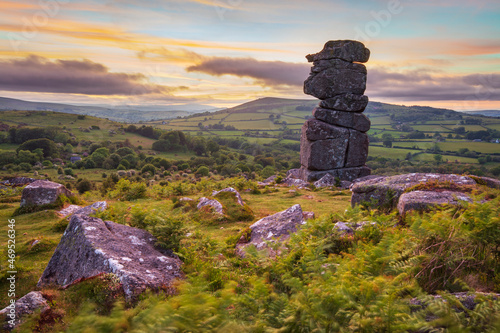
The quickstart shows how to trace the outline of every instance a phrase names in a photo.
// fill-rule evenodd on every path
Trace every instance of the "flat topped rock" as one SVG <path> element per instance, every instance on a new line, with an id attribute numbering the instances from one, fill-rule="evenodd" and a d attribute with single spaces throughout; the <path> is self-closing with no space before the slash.
<path id="1" fill-rule="evenodd" d="M 41 277 L 38 283 L 38 287 L 53 285 L 66 286 L 103 273 L 115 273 L 119 278 L 126 296 L 131 298 L 139 294 L 146 289 L 169 288 L 175 279 L 183 276 L 180 269 L 182 263 L 177 257 L 165 251 L 161 251 L 154 246 L 156 239 L 149 233 L 143 230 L 92 217 L 85 215 L 77 214 L 72 216 L 69 224 L 60 242 Z"/>
<path id="2" fill-rule="evenodd" d="M 418 184 L 424 183 L 447 184 L 454 187 L 461 186 L 476 185 L 476 181 L 470 177 L 451 174 L 417 173 L 406 174 L 393 176 L 382 176 L 378 177 L 372 176 L 362 179 L 356 181 L 351 188 L 352 193 L 351 202 L 352 206 L 362 203 L 367 203 L 372 206 L 391 209 L 396 207 L 401 195 L 408 189 Z"/>
<path id="3" fill-rule="evenodd" d="M 413 192 L 403 193 L 399 199 L 397 206 L 399 212 L 403 217 L 408 211 L 414 210 L 423 211 L 437 206 L 452 205 L 459 205 L 464 202 L 472 203 L 473 201 L 468 195 L 460 192 L 450 191 L 411 191 Z"/>
<path id="4" fill-rule="evenodd" d="M 363 63 L 368 61 L 370 56 L 370 51 L 361 42 L 352 40 L 334 40 L 326 42 L 323 49 L 319 52 L 315 54 L 310 54 L 306 56 L 307 60 L 311 62 L 322 60 L 333 59 L 340 59 L 351 62 L 361 62 Z"/>
<path id="5" fill-rule="evenodd" d="M 58 183 L 53 182 L 44 180 L 38 180 L 31 183 L 24 188 L 22 194 L 20 206 L 29 206 L 34 205 L 38 206 L 43 205 L 54 203 L 60 195 L 72 196 L 72 193 L 64 186 Z"/>
<path id="6" fill-rule="evenodd" d="M 267 246 L 266 242 L 269 241 L 274 242 L 279 241 L 281 242 L 289 238 L 291 233 L 293 233 L 297 231 L 298 226 L 306 223 L 303 212 L 300 205 L 297 204 L 283 211 L 263 218 L 259 220 L 250 226 L 251 232 L 250 238 L 248 242 L 244 242 L 237 244 L 237 252 L 244 257 L 244 253 L 243 249 L 250 245 L 254 245 L 259 250 L 266 248 Z"/>
<path id="7" fill-rule="evenodd" d="M 62 217 L 67 217 L 68 219 L 74 214 L 80 214 L 89 215 L 95 212 L 99 211 L 103 211 L 108 208 L 107 207 L 107 202 L 105 201 L 99 201 L 85 207 L 83 207 L 76 205 L 70 205 L 67 207 L 58 212 Z"/>
<path id="8" fill-rule="evenodd" d="M 7 186 L 16 187 L 18 187 L 26 185 L 34 182 L 38 180 L 37 179 L 25 177 L 15 177 L 7 180 L 1 181 L 0 184 Z"/>

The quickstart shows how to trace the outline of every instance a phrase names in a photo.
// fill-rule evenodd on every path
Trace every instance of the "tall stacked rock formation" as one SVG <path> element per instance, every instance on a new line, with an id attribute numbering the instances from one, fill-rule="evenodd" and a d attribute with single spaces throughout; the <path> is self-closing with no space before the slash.
<path id="1" fill-rule="evenodd" d="M 304 83 L 304 93 L 317 97 L 321 100 L 318 107 L 313 110 L 313 118 L 306 121 L 302 128 L 301 145 L 301 165 L 300 178 L 306 181 L 311 181 L 319 179 L 328 174 L 343 180 L 351 181 L 357 178 L 369 175 L 371 170 L 365 165 L 368 153 L 368 137 L 366 133 L 370 127 L 370 120 L 363 114 L 368 102 L 368 97 L 363 95 L 366 87 L 367 71 L 363 63 L 368 61 L 371 52 L 360 42 L 348 40 L 339 41 L 328 41 L 321 52 L 305 56 L 313 64 L 310 75 Z"/>

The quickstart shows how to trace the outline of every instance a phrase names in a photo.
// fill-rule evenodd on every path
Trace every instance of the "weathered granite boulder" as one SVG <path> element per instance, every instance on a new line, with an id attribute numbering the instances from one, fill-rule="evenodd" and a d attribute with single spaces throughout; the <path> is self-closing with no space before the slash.
<path id="1" fill-rule="evenodd" d="M 319 106 L 323 108 L 339 111 L 348 112 L 360 112 L 364 111 L 368 103 L 368 97 L 365 95 L 358 95 L 349 93 L 339 95 L 320 101 Z"/>
<path id="2" fill-rule="evenodd" d="M 481 185 L 484 185 L 488 187 L 493 188 L 500 189 L 500 180 L 488 177 L 476 177 L 478 178 L 477 183 Z"/>
<path id="3" fill-rule="evenodd" d="M 329 124 L 334 125 L 340 126 L 353 129 L 362 132 L 367 132 L 370 128 L 371 122 L 366 116 L 361 113 L 353 112 L 346 112 L 330 110 L 323 108 L 315 108 L 313 111 L 313 115 L 316 119 Z"/>
<path id="4" fill-rule="evenodd" d="M 367 73 L 365 65 L 357 64 L 335 59 L 336 60 L 324 60 L 315 62 L 310 74 L 304 83 L 304 93 L 311 95 L 323 100 L 335 97 L 335 96 L 349 93 L 359 95 L 363 95 L 366 88 Z"/>
<path id="5" fill-rule="evenodd" d="M 212 207 L 216 213 L 220 214 L 224 214 L 223 208 L 222 204 L 218 201 L 214 199 L 209 199 L 205 197 L 201 197 L 203 198 L 200 198 L 198 204 L 197 203 L 197 208 L 200 209 L 203 207 L 208 206 Z"/>
<path id="6" fill-rule="evenodd" d="M 107 221 L 81 214 L 76 214 L 71 217 L 70 222 L 57 248 L 38 282 L 38 287 L 54 285 L 59 286 L 66 286 L 103 273 L 114 273 L 119 278 L 126 296 L 132 298 L 147 289 L 155 289 L 170 288 L 174 280 L 183 276 L 180 269 L 182 262 L 173 254 L 155 247 L 155 238 L 147 231 Z"/>
<path id="7" fill-rule="evenodd" d="M 250 226 L 251 232 L 250 238 L 248 241 L 244 240 L 240 240 L 236 247 L 238 255 L 244 256 L 244 249 L 253 244 L 259 251 L 267 247 L 266 241 L 275 242 L 282 242 L 290 237 L 290 234 L 296 232 L 298 227 L 306 223 L 301 206 L 297 204 L 286 210 L 261 219 Z M 273 256 L 275 253 L 270 252 Z"/>
<path id="8" fill-rule="evenodd" d="M 351 129 L 349 129 L 349 134 L 348 145 L 344 167 L 357 167 L 365 165 L 367 160 L 369 143 L 368 135 L 364 133 Z"/>
<path id="9" fill-rule="evenodd" d="M 108 205 L 106 201 L 99 201 L 92 204 L 82 208 L 73 213 L 76 214 L 78 214 L 89 215 L 100 210 L 101 212 L 107 209 Z"/>
<path id="10" fill-rule="evenodd" d="M 0 311 L 0 315 L 6 315 L 6 322 L 3 328 L 7 331 L 13 330 L 16 327 L 23 322 L 24 317 L 31 314 L 40 309 L 41 314 L 42 313 L 50 309 L 50 307 L 47 301 L 39 291 L 33 291 L 18 299 L 15 303 L 8 306 Z"/>
<path id="11" fill-rule="evenodd" d="M 301 179 L 309 182 L 314 181 L 320 179 L 327 174 L 331 175 L 335 178 L 337 177 L 342 180 L 352 181 L 358 178 L 364 177 L 370 175 L 371 170 L 366 166 L 355 167 L 335 169 L 325 170 L 310 170 L 303 166 L 301 169 Z"/>
<path id="12" fill-rule="evenodd" d="M 357 41 L 351 40 L 335 40 L 326 42 L 323 49 L 319 52 L 315 54 L 311 54 L 306 56 L 307 60 L 311 62 L 328 59 L 340 59 L 351 62 L 367 62 L 370 56 L 370 51 L 365 47 L 363 43 Z"/>
<path id="13" fill-rule="evenodd" d="M 296 186 L 294 187 L 300 188 L 304 188 L 308 186 L 309 184 L 309 183 L 300 179 L 288 177 L 284 179 L 283 179 L 281 183 L 289 187 Z"/>
<path id="14" fill-rule="evenodd" d="M 352 206 L 363 203 L 369 204 L 374 207 L 390 209 L 396 208 L 401 195 L 408 189 L 418 184 L 425 183 L 431 183 L 452 184 L 459 186 L 475 185 L 476 183 L 471 177 L 449 174 L 417 173 L 406 174 L 393 176 L 385 176 L 375 177 L 371 176 L 366 179 L 360 179 L 353 184 L 351 188 L 352 193 L 351 202 Z"/>
<path id="15" fill-rule="evenodd" d="M 81 209 L 82 207 L 78 205 L 69 205 L 69 206 L 57 212 L 62 217 L 68 217 L 68 218 L 77 211 Z"/>
<path id="16" fill-rule="evenodd" d="M 473 201 L 468 195 L 460 192 L 452 191 L 412 191 L 401 195 L 398 201 L 397 208 L 401 216 L 403 216 L 409 211 L 413 210 L 422 211 L 430 209 L 437 206 L 452 205 L 459 205 L 464 202 L 472 203 Z"/>
<path id="17" fill-rule="evenodd" d="M 22 194 L 20 206 L 29 206 L 34 205 L 38 206 L 42 205 L 51 204 L 55 202 L 60 195 L 72 196 L 72 193 L 64 186 L 60 184 L 54 182 L 43 180 L 38 180 L 31 183 L 24 188 Z"/>
<path id="18" fill-rule="evenodd" d="M 106 207 L 108 206 L 106 201 L 99 201 L 85 207 L 83 207 L 76 205 L 71 205 L 65 208 L 58 212 L 62 217 L 69 217 L 74 214 L 80 214 L 89 215 L 97 211 L 103 211 L 108 208 Z"/>
<path id="19" fill-rule="evenodd" d="M 11 187 L 18 187 L 27 185 L 36 181 L 37 181 L 37 179 L 25 177 L 15 177 L 0 182 L 1 185 L 3 185 Z"/>
<path id="20" fill-rule="evenodd" d="M 217 196 L 219 193 L 228 192 L 234 193 L 237 200 L 237 203 L 242 206 L 244 206 L 244 203 L 239 192 L 235 189 L 231 187 L 227 188 L 226 188 L 219 191 L 213 191 L 212 194 L 213 197 Z"/>

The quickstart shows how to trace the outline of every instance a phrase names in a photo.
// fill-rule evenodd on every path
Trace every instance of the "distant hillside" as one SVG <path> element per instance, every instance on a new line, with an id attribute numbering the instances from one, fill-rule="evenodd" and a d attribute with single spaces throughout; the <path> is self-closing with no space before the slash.
<path id="1" fill-rule="evenodd" d="M 482 115 L 492 117 L 500 117 L 500 110 L 481 110 L 477 111 L 466 111 L 465 113 L 472 115 Z"/>
<path id="2" fill-rule="evenodd" d="M 176 110 L 171 106 L 145 106 L 140 109 L 120 108 L 96 106 L 82 106 L 56 103 L 32 102 L 22 100 L 0 97 L 0 110 L 38 111 L 52 111 L 93 116 L 123 122 L 130 122 L 137 123 L 143 121 L 149 121 L 163 119 L 169 119 L 186 116 L 193 114 L 201 111 L 185 111 L 186 106 L 179 106 L 180 110 Z M 210 106 L 196 105 L 194 106 L 187 106 L 192 109 L 196 108 L 204 110 L 210 109 Z"/>
<path id="3" fill-rule="evenodd" d="M 203 119 L 208 116 L 213 119 L 220 119 L 220 123 L 236 121 L 235 117 L 229 117 L 229 114 L 248 114 L 248 119 L 241 115 L 236 118 L 241 121 L 256 121 L 256 115 L 273 114 L 303 119 L 311 114 L 311 112 L 318 104 L 318 100 L 308 99 L 288 99 L 268 97 L 252 101 L 230 108 L 214 112 L 199 113 L 185 117 L 184 119 Z M 364 113 L 368 116 L 378 117 L 382 115 L 392 116 L 391 122 L 409 122 L 420 121 L 443 120 L 461 120 L 465 113 L 444 109 L 422 106 L 411 106 L 397 105 L 370 101 Z M 177 120 L 172 120 L 171 123 L 177 122 Z M 480 113 L 476 115 L 482 116 Z M 267 116 L 261 117 L 266 118 Z"/>

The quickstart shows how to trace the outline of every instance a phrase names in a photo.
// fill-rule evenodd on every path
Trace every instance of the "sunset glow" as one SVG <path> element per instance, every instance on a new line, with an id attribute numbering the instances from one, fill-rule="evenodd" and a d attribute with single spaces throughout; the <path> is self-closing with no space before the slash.
<path id="1" fill-rule="evenodd" d="M 464 110 L 500 108 L 500 2 L 487 0 L 425 1 L 395 0 L 358 1 L 354 4 L 347 1 L 253 1 L 241 0 L 141 1 L 22 0 L 0 2 L 0 96 L 36 101 L 99 104 L 153 104 L 157 105 L 192 104 L 227 107 L 265 96 L 292 98 L 309 98 L 301 91 L 310 67 L 305 58 L 306 54 L 318 52 L 328 39 L 359 39 L 371 50 L 371 59 L 367 64 L 369 76 L 366 94 L 374 101 L 411 105 L 416 104 Z"/>

